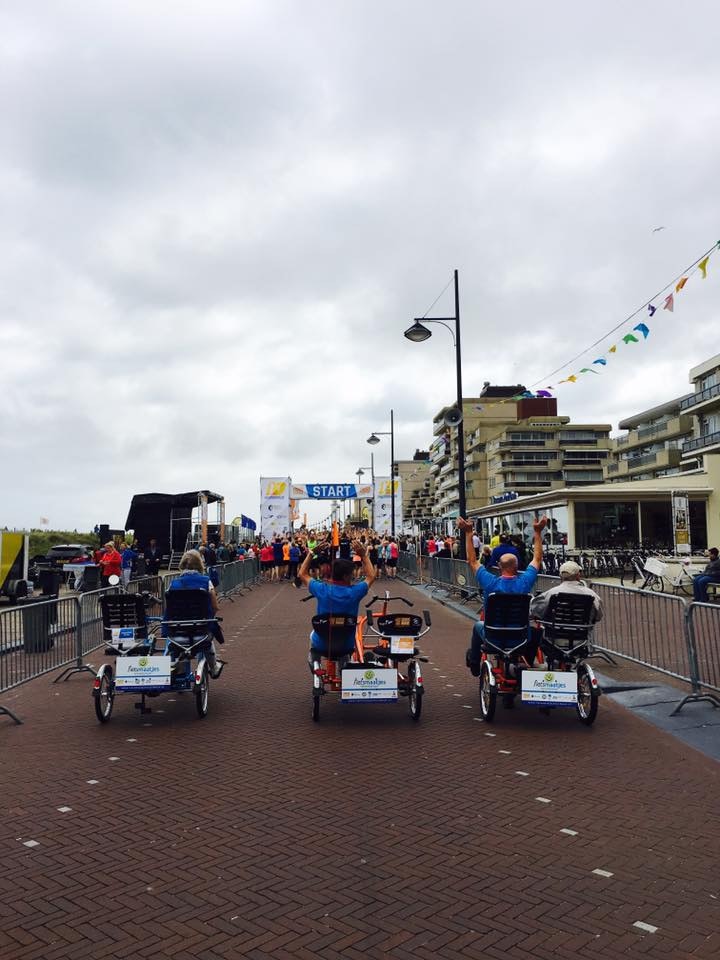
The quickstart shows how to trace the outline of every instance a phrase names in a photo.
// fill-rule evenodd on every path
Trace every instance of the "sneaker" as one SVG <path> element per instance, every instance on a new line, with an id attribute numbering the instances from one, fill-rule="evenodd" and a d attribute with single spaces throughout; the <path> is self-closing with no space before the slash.
<path id="1" fill-rule="evenodd" d="M 480 673 L 480 662 L 473 659 L 472 654 L 472 648 L 468 648 L 466 652 L 466 665 L 474 677 L 479 677 Z"/>
<path id="2" fill-rule="evenodd" d="M 209 674 L 212 679 L 218 679 L 222 672 L 225 662 L 216 658 L 212 661 L 208 659 L 208 664 Z"/>

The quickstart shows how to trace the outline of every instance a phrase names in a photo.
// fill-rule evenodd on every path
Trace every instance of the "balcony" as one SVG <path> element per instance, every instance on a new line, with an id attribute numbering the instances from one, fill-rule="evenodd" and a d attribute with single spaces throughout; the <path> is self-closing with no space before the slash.
<path id="1" fill-rule="evenodd" d="M 615 474 L 615 479 L 630 477 L 640 472 L 647 472 L 649 467 L 651 472 L 673 468 L 679 465 L 682 455 L 681 451 L 676 448 L 665 448 L 657 451 L 607 464 L 607 474 Z M 683 444 L 683 453 L 686 446 Z"/>
<path id="2" fill-rule="evenodd" d="M 686 398 L 680 402 L 680 407 L 681 411 L 694 410 L 699 407 L 709 405 L 713 401 L 720 397 L 720 383 L 697 392 L 691 396 Z"/>
<path id="3" fill-rule="evenodd" d="M 691 454 L 708 452 L 716 450 L 720 447 L 720 430 L 701 437 L 694 438 L 682 444 L 682 456 L 685 457 Z"/>
<path id="4" fill-rule="evenodd" d="M 693 417 L 686 414 L 676 416 L 660 423 L 638 428 L 631 431 L 623 437 L 617 438 L 613 441 L 616 447 L 622 446 L 628 448 L 639 446 L 646 446 L 656 437 L 666 440 L 675 439 L 692 433 L 693 425 Z"/>
<path id="5" fill-rule="evenodd" d="M 507 437 L 497 441 L 499 448 L 517 448 L 521 447 L 536 448 L 544 448 L 546 445 L 546 439 L 520 439 L 512 437 Z"/>

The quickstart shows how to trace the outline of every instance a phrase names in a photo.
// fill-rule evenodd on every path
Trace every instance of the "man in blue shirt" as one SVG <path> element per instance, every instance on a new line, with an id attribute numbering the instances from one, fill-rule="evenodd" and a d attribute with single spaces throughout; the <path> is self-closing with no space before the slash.
<path id="1" fill-rule="evenodd" d="M 330 614 L 346 616 L 357 616 L 360 602 L 367 594 L 371 585 L 375 579 L 375 571 L 369 560 L 365 545 L 359 539 L 352 542 L 352 548 L 362 561 L 365 580 L 353 583 L 354 566 L 351 560 L 337 559 L 332 563 L 331 581 L 315 580 L 310 576 L 309 571 L 313 558 L 313 551 L 308 551 L 298 573 L 298 577 L 316 599 L 318 615 Z M 311 648 L 324 653 L 323 642 L 313 631 L 310 636 Z M 354 641 L 349 640 L 345 656 L 353 651 Z"/>
<path id="2" fill-rule="evenodd" d="M 483 567 L 477 559 L 472 539 L 473 523 L 462 518 L 458 520 L 458 528 L 465 533 L 467 560 L 475 575 L 478 585 L 483 589 L 485 597 L 494 592 L 523 593 L 532 593 L 542 562 L 542 532 L 547 523 L 547 516 L 534 521 L 533 558 L 526 570 L 518 573 L 518 557 L 513 553 L 504 553 L 499 559 L 500 574 L 496 577 Z M 475 677 L 480 675 L 481 649 L 484 638 L 484 628 L 482 622 L 478 622 L 473 629 L 471 644 L 467 657 L 468 666 Z"/>

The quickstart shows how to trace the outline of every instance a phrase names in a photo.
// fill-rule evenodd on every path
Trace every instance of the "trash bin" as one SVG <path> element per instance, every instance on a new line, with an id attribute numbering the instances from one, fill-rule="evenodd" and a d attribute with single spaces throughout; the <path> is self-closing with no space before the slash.
<path id="1" fill-rule="evenodd" d="M 50 568 L 40 570 L 39 581 L 41 591 L 44 597 L 57 596 L 59 592 L 61 584 L 63 583 L 63 575 L 62 571 Z"/>
<path id="2" fill-rule="evenodd" d="M 21 609 L 23 632 L 23 646 L 25 653 L 41 653 L 49 651 L 54 646 L 54 640 L 50 634 L 51 626 L 57 623 L 57 604 L 50 601 L 57 601 L 57 595 L 53 596 L 27 597 L 19 600 L 18 605 Z"/>

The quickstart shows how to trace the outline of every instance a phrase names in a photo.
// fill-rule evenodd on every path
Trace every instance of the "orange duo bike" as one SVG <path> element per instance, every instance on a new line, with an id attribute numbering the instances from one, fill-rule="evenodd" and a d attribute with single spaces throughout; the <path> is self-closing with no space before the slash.
<path id="1" fill-rule="evenodd" d="M 313 721 L 319 721 L 321 699 L 329 693 L 339 694 L 341 703 L 381 703 L 396 702 L 402 697 L 407 697 L 411 718 L 416 722 L 420 719 L 424 692 L 421 662 L 428 662 L 416 645 L 431 627 L 430 613 L 423 610 L 423 618 L 413 614 L 388 613 L 388 603 L 398 600 L 411 607 L 413 603 L 401 597 L 391 597 L 386 593 L 384 598 L 376 596 L 366 606 L 367 615 L 359 617 L 329 614 L 315 616 L 312 620 L 313 630 L 322 642 L 322 653 L 317 649 L 311 650 L 311 667 L 313 679 Z M 382 612 L 374 617 L 371 607 L 382 601 Z"/>

